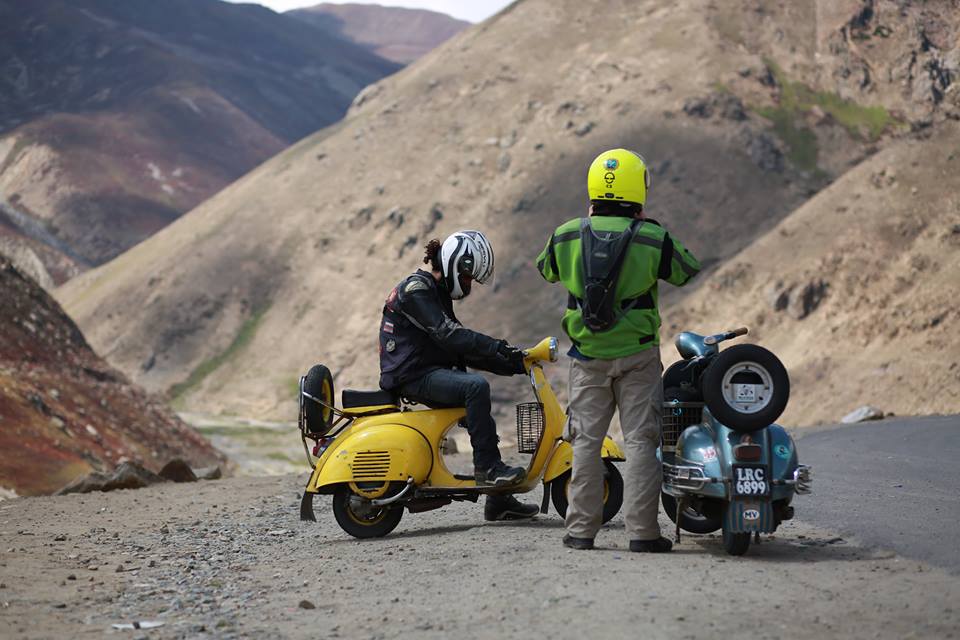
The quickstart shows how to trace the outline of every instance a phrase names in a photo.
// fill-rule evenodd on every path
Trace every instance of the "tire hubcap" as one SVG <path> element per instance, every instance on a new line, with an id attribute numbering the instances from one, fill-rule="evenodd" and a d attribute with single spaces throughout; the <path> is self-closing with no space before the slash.
<path id="1" fill-rule="evenodd" d="M 766 368 L 755 362 L 748 361 L 739 363 L 729 368 L 724 374 L 721 385 L 723 397 L 727 404 L 739 412 L 745 414 L 754 414 L 760 412 L 770 404 L 773 393 L 773 385 L 772 376 Z"/>

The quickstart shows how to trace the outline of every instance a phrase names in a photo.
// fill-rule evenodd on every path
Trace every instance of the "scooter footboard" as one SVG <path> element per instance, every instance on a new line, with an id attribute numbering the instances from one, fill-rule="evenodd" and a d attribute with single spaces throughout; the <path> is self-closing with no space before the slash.
<path id="1" fill-rule="evenodd" d="M 776 530 L 777 524 L 772 501 L 763 500 L 735 499 L 728 504 L 724 517 L 724 529 L 732 533 L 754 532 L 765 533 L 770 533 Z"/>

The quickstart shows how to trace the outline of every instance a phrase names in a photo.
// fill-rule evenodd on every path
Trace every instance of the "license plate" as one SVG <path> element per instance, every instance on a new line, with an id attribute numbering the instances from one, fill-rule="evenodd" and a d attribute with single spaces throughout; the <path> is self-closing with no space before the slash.
<path id="1" fill-rule="evenodd" d="M 735 464 L 732 468 L 733 473 L 732 484 L 732 492 L 734 497 L 766 496 L 770 495 L 770 487 L 767 466 L 760 464 Z"/>

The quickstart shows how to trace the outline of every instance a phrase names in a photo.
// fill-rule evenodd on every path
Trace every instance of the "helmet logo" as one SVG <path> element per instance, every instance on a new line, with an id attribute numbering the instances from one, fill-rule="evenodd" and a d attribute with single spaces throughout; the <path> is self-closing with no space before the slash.
<path id="1" fill-rule="evenodd" d="M 619 161 L 615 158 L 608 158 L 605 163 L 605 168 L 612 171 L 617 169 L 619 165 Z"/>
<path id="2" fill-rule="evenodd" d="M 613 172 L 609 171 L 605 173 L 603 178 L 606 184 L 607 188 L 612 188 L 613 183 L 615 180 L 616 176 Z"/>

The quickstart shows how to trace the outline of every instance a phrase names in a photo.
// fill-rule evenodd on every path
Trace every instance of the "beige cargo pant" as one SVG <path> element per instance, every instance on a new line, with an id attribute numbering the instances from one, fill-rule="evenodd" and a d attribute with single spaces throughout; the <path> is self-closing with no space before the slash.
<path id="1" fill-rule="evenodd" d="M 660 436 L 662 404 L 662 366 L 658 347 L 654 347 L 630 356 L 611 360 L 571 360 L 569 387 L 569 407 L 566 435 L 573 445 L 573 465 L 565 523 L 568 534 L 578 538 L 594 538 L 602 525 L 604 464 L 601 457 L 602 444 L 615 410 L 618 409 L 625 443 L 626 467 L 623 510 L 629 540 L 654 540 L 661 535 L 658 523 L 658 506 L 662 479 L 660 462 L 655 458 Z"/>

